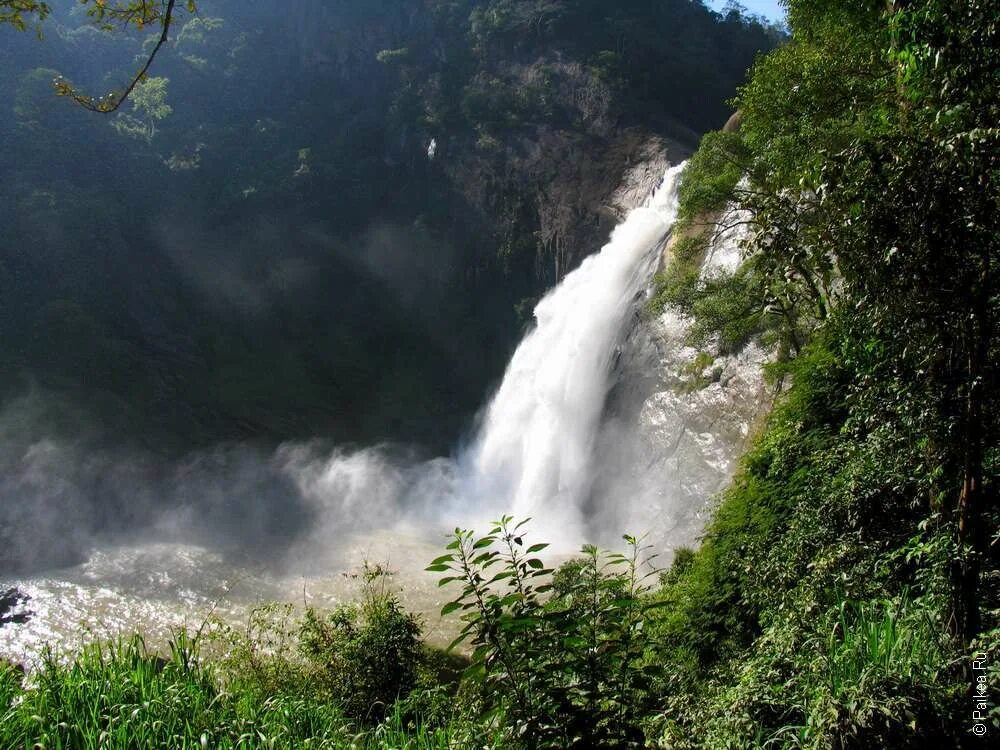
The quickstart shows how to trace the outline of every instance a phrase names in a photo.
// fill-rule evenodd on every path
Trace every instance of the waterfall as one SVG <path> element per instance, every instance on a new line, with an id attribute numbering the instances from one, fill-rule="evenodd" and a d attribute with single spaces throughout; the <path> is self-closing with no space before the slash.
<path id="1" fill-rule="evenodd" d="M 68 508 L 84 514 L 91 484 L 144 510 L 150 524 L 131 535 L 86 538 L 79 565 L 0 582 L 0 592 L 17 587 L 35 616 L 0 643 L 0 653 L 30 663 L 48 641 L 74 644 L 139 628 L 162 641 L 194 611 L 213 611 L 225 599 L 225 619 L 239 622 L 263 597 L 298 601 L 308 593 L 312 604 L 335 603 L 350 597 L 350 579 L 330 574 L 371 559 L 399 572 L 405 605 L 436 623 L 441 593 L 423 568 L 440 550 L 441 532 L 456 525 L 481 531 L 497 516 L 531 517 L 530 537 L 553 544 L 549 551 L 574 552 L 584 540 L 612 548 L 624 532 L 644 534 L 662 551 L 694 543 L 703 526 L 706 503 L 727 481 L 755 421 L 768 403 L 762 373 L 767 353 L 755 343 L 728 357 L 717 354 L 706 372 L 691 374 L 703 355 L 685 343 L 689 322 L 674 310 L 640 321 L 652 275 L 676 215 L 680 166 L 670 168 L 647 204 L 630 212 L 602 250 L 586 260 L 543 298 L 535 310 L 536 323 L 519 345 L 471 443 L 453 455 L 430 460 L 401 446 L 335 447 L 321 441 L 286 444 L 270 455 L 242 445 L 197 453 L 149 478 L 140 459 L 78 455 L 71 446 L 37 445 L 15 475 L 17 493 L 33 492 L 41 501 L 19 507 L 40 509 L 49 520 Z M 731 270 L 739 261 L 738 242 L 724 238 L 712 247 L 701 273 Z"/>
<path id="2" fill-rule="evenodd" d="M 535 310 L 536 325 L 516 349 L 467 458 L 468 495 L 487 507 L 534 519 L 533 528 L 540 537 L 575 545 L 585 536 L 584 506 L 593 480 L 592 453 L 611 379 L 619 341 L 657 263 L 659 252 L 676 217 L 678 183 L 683 164 L 668 169 L 660 186 L 644 206 L 634 209 L 614 231 L 606 247 L 586 260 L 540 301 Z"/>

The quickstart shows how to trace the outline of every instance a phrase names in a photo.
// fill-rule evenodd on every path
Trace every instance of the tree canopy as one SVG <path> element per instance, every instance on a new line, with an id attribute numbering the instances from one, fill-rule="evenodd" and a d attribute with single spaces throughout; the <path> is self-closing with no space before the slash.
<path id="1" fill-rule="evenodd" d="M 121 92 L 113 92 L 95 97 L 77 91 L 67 79 L 60 77 L 54 81 L 58 95 L 69 97 L 88 110 L 105 114 L 117 111 L 133 92 L 146 78 L 159 51 L 168 40 L 178 0 L 160 0 L 152 2 L 145 0 L 115 0 L 109 3 L 105 0 L 79 0 L 87 8 L 87 14 L 99 28 L 110 30 L 119 27 L 131 27 L 139 31 L 159 27 L 161 31 L 159 37 L 139 70 Z M 48 3 L 35 0 L 0 0 L 0 24 L 7 23 L 22 31 L 30 25 L 39 26 L 50 14 L 51 8 Z M 183 7 L 192 15 L 197 11 L 195 0 L 183 0 Z"/>
<path id="2" fill-rule="evenodd" d="M 720 211 L 719 226 L 747 222 L 746 266 L 732 278 L 710 281 L 689 280 L 687 296 L 679 295 L 677 283 L 664 288 L 667 301 L 686 301 L 689 310 L 720 312 L 709 330 L 723 331 L 732 311 L 756 314 L 757 324 L 790 343 L 788 357 L 829 326 L 840 332 L 838 357 L 858 368 L 850 412 L 854 428 L 871 432 L 891 427 L 919 442 L 935 479 L 926 499 L 926 513 L 955 531 L 952 628 L 968 641 L 980 631 L 979 575 L 988 550 L 983 513 L 988 512 L 984 481 L 997 444 L 998 405 L 996 389 L 986 384 L 998 382 L 996 337 L 1000 310 L 995 276 L 1000 247 L 1000 39 L 993 2 L 973 0 L 959 4 L 936 0 L 889 3 L 861 0 L 789 2 L 793 41 L 760 60 L 735 101 L 743 117 L 740 132 L 709 135 L 691 162 L 683 192 L 682 218 L 688 222 Z"/>

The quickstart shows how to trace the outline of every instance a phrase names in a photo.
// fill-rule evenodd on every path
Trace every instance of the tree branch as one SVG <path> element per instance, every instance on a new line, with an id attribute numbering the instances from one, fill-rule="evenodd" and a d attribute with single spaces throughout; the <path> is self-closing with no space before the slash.
<path id="1" fill-rule="evenodd" d="M 169 41 L 169 33 L 176 0 L 168 0 L 162 18 L 162 33 L 142 68 L 133 78 L 122 94 L 118 95 L 112 93 L 105 97 L 95 98 L 76 92 L 68 82 L 61 78 L 56 80 L 57 93 L 62 96 L 68 96 L 81 106 L 90 111 L 105 114 L 115 113 L 124 103 L 135 89 L 146 77 L 159 51 Z"/>

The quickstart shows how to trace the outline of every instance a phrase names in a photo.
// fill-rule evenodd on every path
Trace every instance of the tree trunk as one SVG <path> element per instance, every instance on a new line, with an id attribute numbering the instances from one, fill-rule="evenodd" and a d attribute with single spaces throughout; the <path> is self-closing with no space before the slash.
<path id="1" fill-rule="evenodd" d="M 954 634 L 967 644 L 980 632 L 982 623 L 979 602 L 979 582 L 984 556 L 988 553 L 985 529 L 980 517 L 983 511 L 983 484 L 985 444 L 984 408 L 988 351 L 991 326 L 989 302 L 990 296 L 990 268 L 989 243 L 984 241 L 980 264 L 978 283 L 973 297 L 974 301 L 967 325 L 969 348 L 966 373 L 966 395 L 964 407 L 963 431 L 964 445 L 961 485 L 957 505 L 957 526 L 958 558 L 954 563 L 953 621 Z"/>

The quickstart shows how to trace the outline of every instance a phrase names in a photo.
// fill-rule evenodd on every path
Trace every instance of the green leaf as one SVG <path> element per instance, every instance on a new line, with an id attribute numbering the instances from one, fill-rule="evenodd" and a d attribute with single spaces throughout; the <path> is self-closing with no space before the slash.
<path id="1" fill-rule="evenodd" d="M 643 612 L 670 606 L 673 602 L 669 600 L 660 600 L 656 601 L 650 602 L 642 604 L 641 610 Z"/>
<path id="2" fill-rule="evenodd" d="M 485 665 L 480 662 L 476 662 L 469 666 L 463 673 L 463 678 L 471 680 L 480 680 L 485 674 L 486 670 Z"/>
<path id="3" fill-rule="evenodd" d="M 511 620 L 506 625 L 507 628 L 514 631 L 521 631 L 534 628 L 539 624 L 539 619 L 534 617 L 524 617 Z"/>
<path id="4" fill-rule="evenodd" d="M 629 608 L 633 607 L 636 603 L 636 599 L 626 598 L 620 598 L 612 601 L 611 606 L 617 609 Z"/>
<path id="5" fill-rule="evenodd" d="M 456 611 L 461 608 L 462 604 L 460 601 L 454 601 L 448 603 L 442 607 L 440 614 L 444 616 L 448 615 Z"/>

